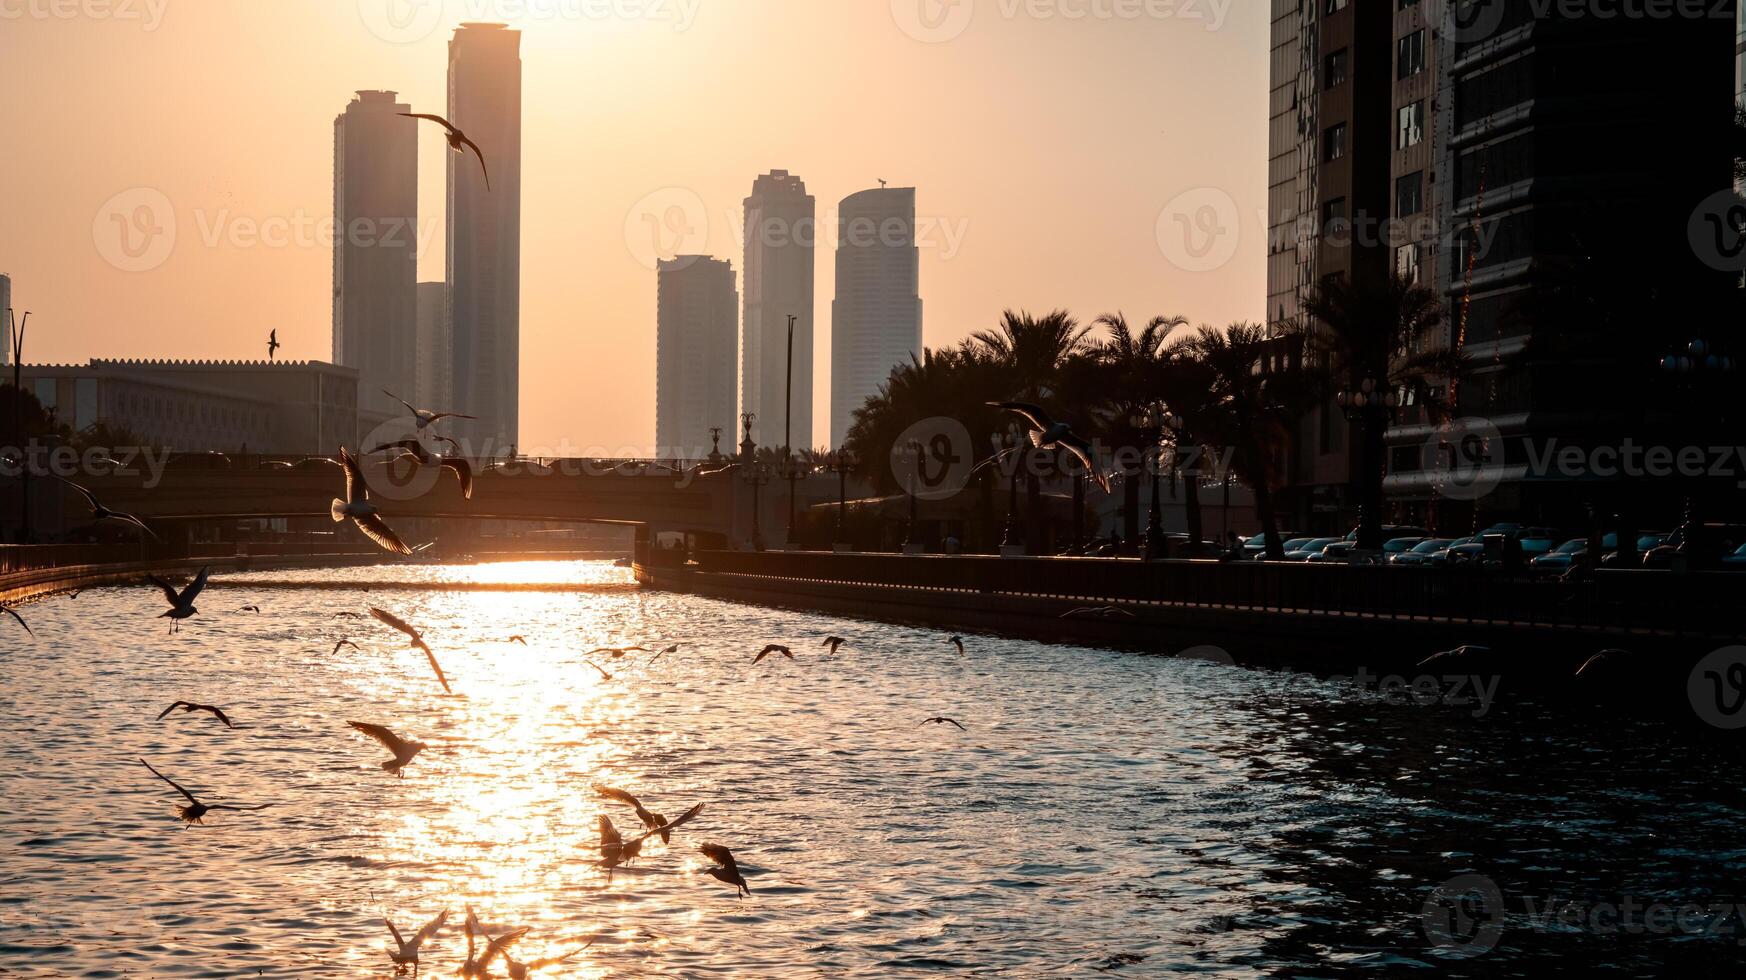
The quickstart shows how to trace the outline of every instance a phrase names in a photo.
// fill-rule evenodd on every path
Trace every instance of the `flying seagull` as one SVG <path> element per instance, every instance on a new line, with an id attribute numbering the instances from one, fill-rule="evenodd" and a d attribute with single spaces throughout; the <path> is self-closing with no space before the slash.
<path id="1" fill-rule="evenodd" d="M 606 815 L 599 815 L 598 820 L 601 859 L 600 866 L 607 868 L 609 884 L 614 868 L 639 856 L 642 846 L 649 838 L 658 835 L 665 841 L 670 839 L 670 833 L 693 819 L 703 811 L 705 805 L 700 803 L 694 806 L 677 818 L 628 841 L 624 840 Z"/>
<path id="2" fill-rule="evenodd" d="M 366 451 L 371 454 L 396 449 L 404 450 L 406 454 L 402 458 L 409 456 L 422 466 L 436 465 L 453 472 L 459 481 L 464 498 L 471 499 L 473 491 L 474 479 L 472 467 L 464 458 L 438 455 L 428 451 L 418 439 L 406 439 L 388 443 Z"/>
<path id="3" fill-rule="evenodd" d="M 362 648 L 356 643 L 348 638 L 343 638 L 336 642 L 329 656 L 336 655 L 343 648 L 348 646 L 362 653 Z"/>
<path id="4" fill-rule="evenodd" d="M 178 700 L 165 709 L 157 716 L 156 720 L 161 721 L 173 711 L 179 709 L 184 713 L 190 713 L 196 711 L 204 711 L 211 714 L 228 728 L 234 728 L 233 724 L 225 712 L 216 706 Z"/>
<path id="5" fill-rule="evenodd" d="M 613 680 L 613 675 L 591 660 L 584 660 L 585 663 L 597 670 L 605 681 L 609 681 Z"/>
<path id="6" fill-rule="evenodd" d="M 468 944 L 467 957 L 459 972 L 464 978 L 485 978 L 489 976 L 489 963 L 499 955 L 506 955 L 507 947 L 520 939 L 530 930 L 526 927 L 494 939 L 484 929 L 472 908 L 468 906 L 464 929 Z M 474 939 L 475 935 L 484 937 L 488 942 L 482 955 L 476 956 Z"/>
<path id="7" fill-rule="evenodd" d="M 1629 651 L 1615 648 L 1603 650 L 1587 658 L 1573 676 L 1581 677 L 1592 672 L 1591 676 L 1602 673 L 1602 665 L 1615 658 L 1629 657 Z"/>
<path id="8" fill-rule="evenodd" d="M 393 758 L 379 764 L 382 769 L 403 777 L 403 768 L 407 765 L 422 751 L 429 747 L 422 741 L 402 739 L 384 726 L 354 721 L 347 721 L 348 726 L 371 737 L 392 753 Z"/>
<path id="9" fill-rule="evenodd" d="M 632 807 L 645 828 L 659 832 L 664 843 L 670 843 L 670 829 L 665 826 L 667 822 L 664 816 L 646 809 L 637 797 L 626 791 L 594 783 L 594 790 L 601 796 L 627 804 Z"/>
<path id="10" fill-rule="evenodd" d="M 518 634 L 510 636 L 506 642 L 511 643 L 517 643 L 526 647 L 527 643 L 525 636 L 524 636 Z"/>
<path id="11" fill-rule="evenodd" d="M 464 153 L 464 147 L 472 150 L 479 160 L 487 189 L 490 190 L 489 174 L 485 159 L 479 147 L 459 129 L 443 117 L 439 115 L 423 113 L 399 113 L 402 116 L 434 122 L 442 126 L 446 132 L 446 137 L 449 147 L 457 153 Z"/>
<path id="12" fill-rule="evenodd" d="M 213 810 L 252 811 L 264 809 L 273 805 L 269 803 L 249 806 L 218 804 L 204 804 L 186 789 L 161 773 L 142 758 L 137 760 L 159 779 L 169 784 L 190 802 L 186 807 L 178 807 L 178 817 L 186 824 L 190 825 L 203 823 L 203 817 Z"/>
<path id="13" fill-rule="evenodd" d="M 588 652 L 587 657 L 603 653 L 610 653 L 612 659 L 619 659 L 632 652 L 654 652 L 647 648 L 636 644 L 636 646 L 610 647 L 599 647 Z"/>
<path id="14" fill-rule="evenodd" d="M 649 662 L 651 665 L 665 655 L 671 653 L 677 652 L 681 644 L 677 643 L 673 643 L 655 654 Z"/>
<path id="15" fill-rule="evenodd" d="M 330 508 L 333 521 L 337 523 L 350 519 L 368 537 L 385 550 L 402 555 L 411 555 L 412 551 L 381 517 L 376 506 L 369 502 L 368 487 L 357 460 L 342 445 L 339 455 L 346 477 L 345 499 L 334 498 Z"/>
<path id="16" fill-rule="evenodd" d="M 1099 469 L 1094 461 L 1095 450 L 1091 443 L 1075 432 L 1068 423 L 1055 420 L 1039 407 L 1028 403 L 1013 401 L 1001 402 L 989 402 L 985 404 L 1022 416 L 1032 427 L 1029 436 L 1032 446 L 1041 449 L 1065 449 L 1078 458 L 1087 468 L 1093 479 L 1106 494 L 1110 491 L 1109 477 Z M 1016 447 L 993 456 L 973 469 L 978 470 L 1005 456 L 1018 451 Z"/>
<path id="17" fill-rule="evenodd" d="M 270 331 L 268 346 L 269 362 L 273 361 L 277 350 L 282 346 L 277 340 L 276 329 Z"/>
<path id="18" fill-rule="evenodd" d="M 951 636 L 948 641 L 956 647 L 960 655 L 965 655 L 965 647 L 961 636 Z"/>
<path id="19" fill-rule="evenodd" d="M 717 866 L 705 869 L 706 873 L 720 881 L 736 887 L 736 898 L 739 898 L 742 891 L 749 897 L 751 892 L 739 870 L 736 860 L 728 847 L 718 844 L 702 844 L 698 850 Z"/>
<path id="20" fill-rule="evenodd" d="M 833 655 L 837 654 L 838 647 L 846 641 L 844 638 L 832 635 L 825 638 L 822 645 L 829 647 L 829 652 Z"/>
<path id="21" fill-rule="evenodd" d="M 926 719 L 921 723 L 922 725 L 935 724 L 951 724 L 957 727 L 963 732 L 968 730 L 960 723 L 949 717 L 938 716 Z"/>
<path id="22" fill-rule="evenodd" d="M 446 678 L 431 649 L 424 640 L 421 633 L 407 622 L 392 614 L 379 608 L 371 607 L 370 614 L 381 622 L 410 637 L 410 646 L 419 649 L 425 654 L 445 693 L 452 693 Z"/>
<path id="23" fill-rule="evenodd" d="M 436 412 L 418 408 L 384 388 L 383 392 L 403 405 L 413 415 L 417 429 L 421 432 L 434 423 L 446 418 L 455 418 L 473 420 L 474 416 L 466 415 L 453 412 Z"/>
<path id="24" fill-rule="evenodd" d="M 586 944 L 562 956 L 542 958 L 519 963 L 505 949 L 501 954 L 511 980 L 524 980 L 532 974 L 547 967 L 559 964 L 581 953 L 594 945 L 592 940 Z"/>
<path id="25" fill-rule="evenodd" d="M 10 616 L 15 620 L 25 629 L 27 633 L 34 637 L 34 632 L 19 614 L 12 608 L 8 606 L 0 606 L 0 611 Z M 73 593 L 75 598 L 77 593 Z"/>
<path id="26" fill-rule="evenodd" d="M 416 970 L 419 964 L 419 950 L 422 945 L 436 934 L 446 922 L 449 912 L 446 908 L 437 916 L 428 922 L 409 940 L 405 939 L 392 921 L 384 915 L 384 921 L 393 938 L 396 947 L 389 950 L 390 959 L 399 967 L 411 966 Z"/>
<path id="27" fill-rule="evenodd" d="M 772 643 L 763 648 L 756 656 L 753 662 L 754 666 L 759 663 L 763 659 L 772 653 L 780 653 L 792 661 L 796 658 L 788 647 L 781 645 Z"/>
<path id="28" fill-rule="evenodd" d="M 93 524 L 99 523 L 105 520 L 112 520 L 133 525 L 155 540 L 162 540 L 139 518 L 129 513 L 113 511 L 102 505 L 92 491 L 81 485 L 60 477 L 55 477 L 78 492 L 85 498 L 91 511 Z"/>
<path id="29" fill-rule="evenodd" d="M 208 568 L 203 566 L 195 579 L 179 593 L 172 585 L 155 576 L 148 576 L 149 580 L 162 590 L 164 597 L 171 607 L 157 618 L 169 618 L 173 620 L 170 629 L 172 633 L 179 630 L 180 622 L 197 614 L 198 610 L 194 605 L 194 601 L 207 584 Z"/>
<path id="30" fill-rule="evenodd" d="M 1118 606 L 1107 605 L 1103 606 L 1094 606 L 1080 607 L 1062 614 L 1060 618 L 1092 617 L 1105 618 L 1113 618 L 1120 616 L 1135 618 L 1135 614 Z"/>
<path id="31" fill-rule="evenodd" d="M 238 612 L 247 612 L 260 613 L 261 611 L 260 606 L 253 604 L 241 606 Z"/>
<path id="32" fill-rule="evenodd" d="M 1465 644 L 1456 648 L 1436 653 L 1418 663 L 1417 667 L 1425 667 L 1437 662 L 1445 662 L 1445 666 L 1453 666 L 1454 662 L 1491 654 L 1491 647 L 1480 645 Z"/>

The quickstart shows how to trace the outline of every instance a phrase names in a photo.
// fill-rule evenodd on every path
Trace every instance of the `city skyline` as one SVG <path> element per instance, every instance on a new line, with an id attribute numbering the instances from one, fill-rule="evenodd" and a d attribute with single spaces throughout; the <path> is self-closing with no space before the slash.
<path id="1" fill-rule="evenodd" d="M 751 195 L 744 200 L 745 239 L 741 294 L 744 305 L 742 317 L 740 413 L 752 416 L 751 437 L 759 444 L 804 449 L 812 447 L 813 423 L 816 255 L 819 232 L 815 196 L 808 193 L 804 179 L 786 170 L 773 170 L 756 178 Z"/>
<path id="2" fill-rule="evenodd" d="M 657 273 L 658 306 L 657 313 L 656 455 L 665 458 L 696 459 L 706 457 L 714 445 L 711 429 L 719 429 L 730 452 L 736 444 L 738 371 L 736 354 L 739 329 L 739 295 L 733 263 L 709 256 L 681 256 L 662 262 Z"/>
<path id="3" fill-rule="evenodd" d="M 840 448 L 856 411 L 888 379 L 891 369 L 921 354 L 923 303 L 919 290 L 919 253 L 915 243 L 916 188 L 879 187 L 853 193 L 841 201 L 836 226 L 835 285 L 831 308 L 830 447 Z"/>

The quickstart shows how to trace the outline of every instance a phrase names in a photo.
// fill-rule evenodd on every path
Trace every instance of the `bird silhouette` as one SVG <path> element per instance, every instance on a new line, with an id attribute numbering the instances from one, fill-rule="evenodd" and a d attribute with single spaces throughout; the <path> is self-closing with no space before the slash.
<path id="1" fill-rule="evenodd" d="M 588 652 L 587 657 L 603 653 L 611 654 L 611 659 L 619 659 L 632 652 L 653 652 L 648 648 L 636 644 L 636 646 L 610 647 L 599 647 Z"/>
<path id="2" fill-rule="evenodd" d="M 268 345 L 268 353 L 270 362 L 274 360 L 277 351 L 282 345 L 277 340 L 276 329 L 272 329 L 270 333 Z"/>
<path id="3" fill-rule="evenodd" d="M 436 659 L 433 652 L 419 631 L 403 620 L 393 614 L 379 608 L 371 607 L 370 614 L 379 621 L 406 635 L 410 638 L 409 646 L 421 650 L 425 655 L 445 693 L 452 693 L 443 671 Z"/>
<path id="4" fill-rule="evenodd" d="M 948 641 L 956 647 L 960 655 L 965 655 L 965 646 L 960 636 L 951 636 Z"/>
<path id="5" fill-rule="evenodd" d="M 147 576 L 163 593 L 171 608 L 157 618 L 172 618 L 172 623 L 169 632 L 173 633 L 179 631 L 181 621 L 196 615 L 198 611 L 193 602 L 206 586 L 208 578 L 208 568 L 203 566 L 195 579 L 179 593 L 170 584 L 155 576 Z"/>
<path id="6" fill-rule="evenodd" d="M 349 519 L 368 537 L 385 550 L 402 555 L 409 555 L 413 552 L 383 519 L 375 505 L 369 502 L 368 488 L 357 460 L 342 446 L 339 453 L 340 461 L 345 473 L 345 497 L 333 499 L 330 509 L 333 522 L 339 523 Z"/>
<path id="7" fill-rule="evenodd" d="M 343 648 L 348 646 L 362 653 L 362 648 L 355 642 L 348 638 L 342 638 L 336 642 L 329 656 L 336 655 Z"/>
<path id="8" fill-rule="evenodd" d="M 509 637 L 506 642 L 511 643 L 516 643 L 525 646 L 527 645 L 527 641 L 524 636 L 517 634 Z"/>
<path id="9" fill-rule="evenodd" d="M 935 724 L 951 724 L 957 727 L 962 731 L 968 731 L 964 726 L 952 718 L 941 716 L 927 718 L 921 723 L 922 725 Z"/>
<path id="10" fill-rule="evenodd" d="M 692 820 L 703 811 L 705 805 L 700 803 L 691 808 L 674 820 L 627 841 L 623 839 L 608 816 L 602 814 L 598 816 L 598 827 L 600 839 L 601 866 L 607 869 L 608 880 L 610 884 L 613 870 L 620 865 L 639 857 L 644 843 L 651 837 L 659 835 L 665 841 L 670 840 L 670 833 Z"/>
<path id="11" fill-rule="evenodd" d="M 1036 405 L 1016 401 L 996 402 L 992 401 L 985 404 L 1020 416 L 1030 424 L 1029 438 L 1032 446 L 1041 449 L 1065 449 L 1079 459 L 1087 468 L 1096 484 L 1107 494 L 1110 490 L 1109 478 L 1095 464 L 1095 447 L 1087 440 L 1075 432 L 1068 423 L 1055 420 L 1045 411 Z M 1022 447 L 1015 447 L 991 457 L 973 468 L 972 473 L 1017 451 Z"/>
<path id="12" fill-rule="evenodd" d="M 780 653 L 792 661 L 796 658 L 788 647 L 781 645 L 772 643 L 763 648 L 755 657 L 752 663 L 754 666 L 760 662 L 772 653 Z"/>
<path id="13" fill-rule="evenodd" d="M 253 604 L 249 604 L 239 608 L 238 612 L 245 612 L 260 613 L 261 611 L 260 606 Z"/>
<path id="14" fill-rule="evenodd" d="M 234 728 L 232 721 L 220 707 L 209 705 L 179 700 L 174 702 L 157 716 L 156 720 L 161 721 L 172 712 L 179 709 L 184 713 L 190 713 L 196 711 L 208 712 L 228 728 Z"/>
<path id="15" fill-rule="evenodd" d="M 476 417 L 453 412 L 439 412 L 418 408 L 386 389 L 382 389 L 383 393 L 401 403 L 413 416 L 417 430 L 422 432 L 435 422 L 448 418 L 454 418 L 472 420 Z M 454 445 L 458 452 L 459 445 L 451 439 L 446 441 Z"/>
<path id="16" fill-rule="evenodd" d="M 595 941 L 591 940 L 587 944 L 561 956 L 542 958 L 519 963 L 506 950 L 501 953 L 510 980 L 524 980 L 532 974 L 551 966 L 564 962 L 593 946 Z"/>
<path id="17" fill-rule="evenodd" d="M 29 626 L 18 612 L 9 606 L 0 605 L 0 611 L 11 617 L 18 622 L 20 626 L 24 628 L 28 634 L 34 637 L 34 632 Z"/>
<path id="18" fill-rule="evenodd" d="M 834 655 L 838 649 L 846 640 L 841 637 L 832 635 L 825 638 L 822 645 L 829 647 L 829 652 Z"/>
<path id="19" fill-rule="evenodd" d="M 665 655 L 677 652 L 682 644 L 677 643 L 673 643 L 655 654 L 649 661 L 651 665 Z"/>
<path id="20" fill-rule="evenodd" d="M 84 497 L 91 511 L 93 525 L 109 519 L 134 526 L 156 541 L 161 539 L 141 519 L 132 514 L 112 510 L 102 505 L 93 492 L 81 485 L 57 476 L 56 479 L 72 488 Z"/>
<path id="21" fill-rule="evenodd" d="M 490 184 L 488 170 L 482 151 L 466 134 L 440 115 L 424 113 L 400 113 L 401 116 L 434 122 L 442 126 L 446 132 L 446 139 L 450 148 L 456 153 L 464 153 L 464 148 L 473 150 L 480 163 L 487 190 L 490 190 Z"/>
<path id="22" fill-rule="evenodd" d="M 664 826 L 667 822 L 664 816 L 649 810 L 632 794 L 626 791 L 596 783 L 593 787 L 600 796 L 615 800 L 630 805 L 646 829 L 655 830 L 661 833 L 663 843 L 670 843 L 670 833 Z"/>
<path id="23" fill-rule="evenodd" d="M 1445 666 L 1453 666 L 1462 661 L 1469 661 L 1489 655 L 1492 651 L 1492 647 L 1480 645 L 1465 644 L 1456 648 L 1436 653 L 1419 662 L 1416 666 L 1425 667 L 1435 664 L 1441 664 Z"/>
<path id="24" fill-rule="evenodd" d="M 1128 610 L 1112 605 L 1104 606 L 1090 606 L 1077 608 L 1062 614 L 1060 618 L 1079 618 L 1083 617 L 1108 618 L 1124 617 L 1135 618 L 1135 614 Z"/>
<path id="25" fill-rule="evenodd" d="M 465 499 L 471 499 L 474 486 L 474 474 L 470 464 L 465 458 L 439 455 L 429 452 L 418 439 L 407 439 L 389 443 L 367 450 L 371 454 L 395 449 L 404 450 L 401 460 L 409 457 L 422 466 L 435 465 L 452 472 L 456 475 Z"/>
<path id="26" fill-rule="evenodd" d="M 739 898 L 742 891 L 749 898 L 751 891 L 740 871 L 731 850 L 722 844 L 707 843 L 699 846 L 699 851 L 717 866 L 705 869 L 706 873 L 720 881 L 736 887 L 735 898 Z"/>
<path id="27" fill-rule="evenodd" d="M 416 970 L 419 964 L 419 951 L 421 946 L 438 932 L 446 922 L 450 912 L 446 909 L 437 916 L 428 922 L 409 940 L 405 939 L 392 921 L 384 915 L 384 921 L 393 938 L 396 947 L 389 949 L 390 959 L 399 967 L 411 966 Z"/>
<path id="28" fill-rule="evenodd" d="M 202 802 L 186 789 L 167 777 L 141 758 L 137 760 L 158 778 L 168 784 L 189 801 L 187 806 L 177 808 L 178 818 L 188 825 L 202 824 L 204 816 L 210 812 L 219 810 L 240 811 L 256 811 L 271 807 L 272 803 L 253 805 L 208 804 Z"/>
<path id="29" fill-rule="evenodd" d="M 468 944 L 467 957 L 459 972 L 464 978 L 485 978 L 489 976 L 489 965 L 492 960 L 506 953 L 507 947 L 519 940 L 530 930 L 526 927 L 494 939 L 486 932 L 472 908 L 468 906 L 464 929 Z M 476 935 L 485 938 L 487 943 L 482 955 L 475 955 L 475 944 L 474 939 Z"/>
<path id="30" fill-rule="evenodd" d="M 585 663 L 595 669 L 601 676 L 603 680 L 608 681 L 613 680 L 613 675 L 596 663 L 591 660 L 584 660 Z"/>
<path id="31" fill-rule="evenodd" d="M 427 744 L 421 741 L 403 739 L 384 726 L 348 720 L 347 724 L 352 728 L 374 739 L 390 752 L 394 757 L 379 764 L 382 769 L 403 777 L 403 768 L 412 762 L 419 753 L 428 748 Z"/>
<path id="32" fill-rule="evenodd" d="M 1605 672 L 1603 666 L 1616 658 L 1622 659 L 1631 656 L 1630 651 L 1614 648 L 1609 648 L 1601 651 L 1587 658 L 1575 673 L 1574 677 L 1597 677 Z"/>

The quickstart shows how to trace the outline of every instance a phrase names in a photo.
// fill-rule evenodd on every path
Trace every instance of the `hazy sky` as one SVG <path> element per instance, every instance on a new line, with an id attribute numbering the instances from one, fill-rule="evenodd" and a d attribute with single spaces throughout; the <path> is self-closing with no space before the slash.
<path id="1" fill-rule="evenodd" d="M 332 127 L 356 89 L 391 88 L 420 110 L 444 111 L 447 36 L 463 20 L 504 20 L 524 31 L 522 445 L 611 453 L 648 448 L 654 439 L 655 271 L 645 214 L 667 215 L 675 203 L 692 215 L 681 250 L 715 253 L 742 267 L 738 212 L 756 173 L 783 167 L 803 177 L 828 221 L 842 198 L 881 179 L 918 189 L 926 344 L 941 345 L 993 324 L 1002 308 L 1067 308 L 1085 319 L 1118 308 L 1136 319 L 1167 311 L 1214 324 L 1263 314 L 1268 54 L 1267 3 L 1203 0 L 0 0 L 0 54 L 7 94 L 0 101 L 0 271 L 14 276 L 14 307 L 33 310 L 26 360 L 68 362 L 103 357 L 259 358 L 271 327 L 292 359 L 331 357 Z M 427 128 L 421 158 L 421 280 L 443 277 L 443 143 Z M 815 443 L 827 437 L 833 259 L 828 245 L 818 250 Z M 142 254 L 121 253 L 109 213 L 143 203 L 173 212 L 175 235 Z"/>

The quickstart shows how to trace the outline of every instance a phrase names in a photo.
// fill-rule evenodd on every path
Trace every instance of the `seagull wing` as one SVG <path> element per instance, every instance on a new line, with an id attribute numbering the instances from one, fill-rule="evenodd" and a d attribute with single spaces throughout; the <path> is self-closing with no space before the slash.
<path id="1" fill-rule="evenodd" d="M 90 508 L 95 512 L 100 505 L 95 495 L 88 489 L 81 485 L 60 477 L 56 478 L 81 494 L 86 500 Z"/>
<path id="2" fill-rule="evenodd" d="M 166 600 L 171 606 L 175 606 L 179 605 L 177 590 L 167 582 L 160 578 L 154 575 L 147 575 L 148 579 L 161 590 Z"/>
<path id="3" fill-rule="evenodd" d="M 204 565 L 193 581 L 183 590 L 178 599 L 178 604 L 191 604 L 206 587 L 210 568 Z"/>
<path id="4" fill-rule="evenodd" d="M 587 944 L 561 956 L 543 958 L 529 961 L 524 964 L 529 971 L 537 971 L 566 961 L 593 946 L 596 941 L 592 940 Z"/>
<path id="5" fill-rule="evenodd" d="M 198 804 L 199 802 L 188 790 L 162 774 L 142 758 L 139 761 L 158 778 L 169 784 L 191 803 Z"/>
<path id="6" fill-rule="evenodd" d="M 234 728 L 234 725 L 223 710 L 216 706 L 210 705 L 195 705 L 195 709 L 207 711 L 229 728 Z"/>
<path id="7" fill-rule="evenodd" d="M 986 402 L 987 405 L 1020 415 L 1030 422 L 1033 427 L 1039 430 L 1047 430 L 1055 424 L 1053 419 L 1041 408 L 1032 404 L 1013 401 L 1007 402 Z"/>
<path id="8" fill-rule="evenodd" d="M 432 438 L 447 445 L 457 457 L 462 453 L 462 448 L 459 442 L 455 439 L 449 436 L 438 434 L 433 434 Z"/>
<path id="9" fill-rule="evenodd" d="M 680 816 L 641 835 L 636 841 L 640 842 L 657 835 L 661 835 L 664 840 L 675 830 L 697 817 L 705 809 L 705 804 L 700 803 L 695 805 Z"/>
<path id="10" fill-rule="evenodd" d="M 392 449 L 401 449 L 419 456 L 424 448 L 417 440 L 407 439 L 398 441 L 386 443 L 376 447 L 364 450 L 366 454 L 373 454 L 383 452 Z"/>
<path id="11" fill-rule="evenodd" d="M 8 615 L 18 622 L 26 631 L 30 635 L 34 638 L 34 632 L 17 611 L 10 607 L 0 606 L 0 611 L 4 611 Z"/>
<path id="12" fill-rule="evenodd" d="M 444 674 L 430 647 L 420 639 L 415 645 L 424 652 L 446 694 L 452 692 Z"/>
<path id="13" fill-rule="evenodd" d="M 425 924 L 414 937 L 411 944 L 413 951 L 430 939 L 444 926 L 449 915 L 449 911 L 445 909 L 437 916 Z"/>
<path id="14" fill-rule="evenodd" d="M 600 796 L 618 801 L 629 805 L 640 812 L 644 809 L 637 797 L 627 791 L 596 783 L 592 786 Z"/>
<path id="15" fill-rule="evenodd" d="M 1108 477 L 1094 463 L 1094 448 L 1086 439 L 1071 431 L 1067 435 L 1061 438 L 1058 444 L 1070 452 L 1085 465 L 1092 478 L 1105 493 L 1111 492 Z"/>
<path id="16" fill-rule="evenodd" d="M 365 734 L 372 738 L 397 757 L 401 755 L 406 745 L 404 741 L 384 726 L 354 721 L 347 721 L 348 725 L 356 730 Z"/>
<path id="17" fill-rule="evenodd" d="M 710 860 L 727 871 L 730 875 L 738 877 L 739 873 L 736 860 L 728 847 L 718 844 L 706 843 L 699 846 L 699 851 Z"/>
<path id="18" fill-rule="evenodd" d="M 957 727 L 962 731 L 967 731 L 967 728 L 955 720 L 950 718 L 943 718 L 942 721 L 952 724 Z"/>
<path id="19" fill-rule="evenodd" d="M 613 676 L 597 664 L 590 660 L 585 660 L 585 663 L 597 670 L 601 675 L 604 680 L 611 681 Z"/>
<path id="20" fill-rule="evenodd" d="M 423 639 L 421 633 L 404 620 L 387 611 L 373 606 L 369 613 L 377 620 L 406 635 L 415 641 Z"/>
<path id="21" fill-rule="evenodd" d="M 130 513 L 116 512 L 111 512 L 110 516 L 114 519 L 130 524 L 137 527 L 155 540 L 162 539 L 138 517 Z"/>
<path id="22" fill-rule="evenodd" d="M 608 816 L 601 814 L 598 818 L 598 832 L 600 840 L 600 848 L 604 856 L 610 858 L 616 856 L 616 852 L 622 846 L 622 838 Z"/>
<path id="23" fill-rule="evenodd" d="M 483 176 L 487 190 L 490 191 L 490 185 L 488 169 L 485 159 L 481 150 L 472 140 L 463 134 L 459 134 L 459 139 L 461 143 L 472 150 L 480 162 Z"/>
<path id="24" fill-rule="evenodd" d="M 435 413 L 428 413 L 426 420 L 427 424 L 431 424 L 437 421 L 447 418 L 454 418 L 472 420 L 477 418 L 473 416 L 452 412 L 439 412 Z"/>
<path id="25" fill-rule="evenodd" d="M 453 471 L 459 480 L 464 498 L 470 500 L 473 493 L 473 473 L 471 465 L 464 458 L 457 458 L 445 457 L 441 463 L 442 467 Z"/>
<path id="26" fill-rule="evenodd" d="M 353 517 L 353 523 L 369 538 L 386 551 L 406 556 L 413 554 L 412 550 L 387 524 L 379 514 L 372 514 L 361 517 Z"/>
<path id="27" fill-rule="evenodd" d="M 386 917 L 383 920 L 390 932 L 398 948 L 402 955 L 411 952 L 401 934 L 393 922 Z"/>
<path id="28" fill-rule="evenodd" d="M 406 117 L 431 121 L 435 122 L 444 127 L 444 129 L 452 133 L 457 131 L 455 127 L 447 120 L 443 117 L 439 115 L 424 113 L 399 113 L 399 115 Z"/>
<path id="29" fill-rule="evenodd" d="M 157 716 L 155 720 L 161 721 L 174 710 L 190 703 L 178 700 L 174 702 Z"/>
<path id="30" fill-rule="evenodd" d="M 400 403 L 411 413 L 416 416 L 419 411 L 412 405 L 399 396 L 383 388 L 382 390 L 384 394 Z"/>

